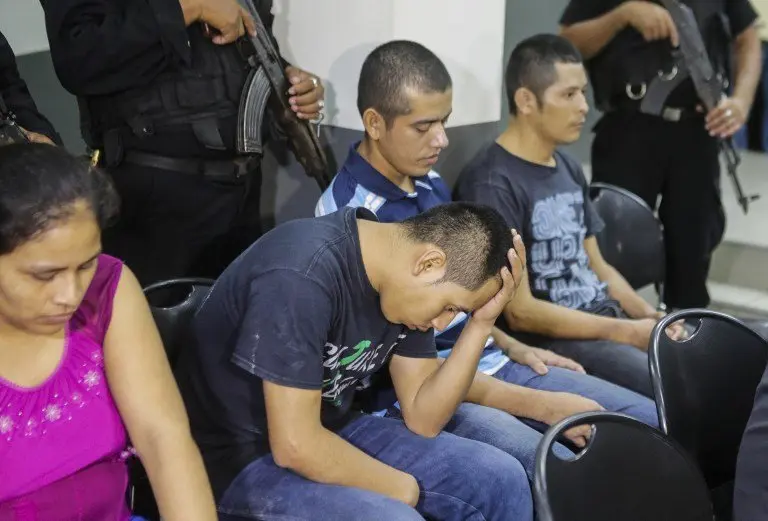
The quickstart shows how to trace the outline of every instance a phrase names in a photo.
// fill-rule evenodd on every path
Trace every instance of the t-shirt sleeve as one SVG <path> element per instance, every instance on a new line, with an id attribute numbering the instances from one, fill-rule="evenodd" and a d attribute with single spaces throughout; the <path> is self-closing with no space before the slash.
<path id="1" fill-rule="evenodd" d="M 586 230 L 586 237 L 594 236 L 600 233 L 605 227 L 605 223 L 598 213 L 590 196 L 590 189 L 582 168 L 579 164 L 572 159 L 568 158 L 566 162 L 568 168 L 575 181 L 579 184 L 582 190 L 583 197 L 584 217 L 584 222 Z"/>
<path id="2" fill-rule="evenodd" d="M 416 331 L 411 331 L 406 329 L 404 332 L 405 338 L 402 339 L 395 351 L 396 355 L 412 358 L 437 358 L 437 352 L 434 334 L 431 330 L 426 332 Z"/>
<path id="3" fill-rule="evenodd" d="M 726 3 L 726 13 L 729 19 L 730 27 L 734 39 L 757 20 L 758 16 L 756 11 L 749 0 L 731 0 Z"/>
<path id="4" fill-rule="evenodd" d="M 560 21 L 561 25 L 567 26 L 597 18 L 607 13 L 617 6 L 622 2 L 614 0 L 571 0 L 566 7 L 561 16 Z"/>
<path id="5" fill-rule="evenodd" d="M 248 372 L 261 378 L 281 385 L 309 389 L 321 389 L 323 376 L 323 350 L 332 323 L 333 307 L 331 296 L 320 284 L 298 272 L 287 270 L 274 270 L 252 281 L 245 311 L 232 357 L 234 363 Z"/>
<path id="6" fill-rule="evenodd" d="M 499 212 L 505 220 L 510 229 L 515 228 L 520 234 L 526 229 L 524 224 L 528 221 L 527 206 L 519 193 L 510 191 L 507 187 L 496 181 L 491 179 L 471 182 L 461 187 L 459 194 L 461 200 L 487 205 Z"/>

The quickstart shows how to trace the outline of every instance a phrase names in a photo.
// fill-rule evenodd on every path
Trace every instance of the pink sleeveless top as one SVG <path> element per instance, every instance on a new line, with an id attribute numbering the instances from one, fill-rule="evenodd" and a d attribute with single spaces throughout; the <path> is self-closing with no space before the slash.
<path id="1" fill-rule="evenodd" d="M 0 377 L 0 510 L 0 521 L 38 521 L 58 519 L 108 520 L 124 521 L 130 517 L 126 502 L 127 473 L 126 458 L 127 438 L 126 431 L 107 385 L 103 359 L 103 343 L 111 318 L 114 297 L 122 268 L 122 262 L 107 255 L 100 255 L 96 272 L 80 306 L 67 326 L 64 351 L 59 365 L 43 383 L 33 388 L 22 388 Z"/>

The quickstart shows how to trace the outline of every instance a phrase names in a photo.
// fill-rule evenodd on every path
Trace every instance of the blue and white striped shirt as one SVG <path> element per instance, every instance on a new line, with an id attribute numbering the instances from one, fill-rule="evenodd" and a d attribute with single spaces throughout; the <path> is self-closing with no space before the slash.
<path id="1" fill-rule="evenodd" d="M 321 196 L 316 206 L 315 217 L 334 212 L 343 206 L 356 207 L 364 207 L 375 213 L 380 222 L 398 222 L 418 214 L 440 204 L 451 202 L 450 190 L 438 173 L 433 171 L 424 176 L 414 180 L 415 192 L 409 193 L 397 186 L 379 172 L 357 152 L 359 141 L 351 146 L 347 159 L 329 186 Z M 435 332 L 439 356 L 447 357 L 457 340 L 467 321 L 467 314 L 459 313 L 443 331 Z M 478 368 L 482 373 L 493 375 L 510 360 L 497 346 L 489 336 Z"/>

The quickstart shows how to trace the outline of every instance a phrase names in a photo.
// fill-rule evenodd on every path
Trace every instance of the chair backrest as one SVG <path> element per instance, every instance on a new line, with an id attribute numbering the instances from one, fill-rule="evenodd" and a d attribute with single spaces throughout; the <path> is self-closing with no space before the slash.
<path id="1" fill-rule="evenodd" d="M 658 322 L 652 333 L 649 349 L 649 364 L 661 430 L 677 441 L 698 463 L 710 488 L 716 488 L 733 480 L 739 446 L 752 409 L 757 388 L 768 360 L 768 342 L 738 319 L 717 311 L 702 309 L 689 309 L 671 313 Z M 695 325 L 696 329 L 685 341 L 675 341 L 668 337 L 664 330 L 679 319 Z"/>
<path id="2" fill-rule="evenodd" d="M 650 207 L 640 197 L 620 187 L 603 183 L 591 183 L 590 188 L 590 195 L 596 210 L 605 223 L 605 227 L 596 237 L 603 257 L 636 289 L 652 284 L 662 286 L 665 276 L 665 250 L 662 226 Z"/>
<path id="3" fill-rule="evenodd" d="M 174 366 L 180 350 L 185 340 L 185 335 L 195 314 L 207 297 L 215 281 L 207 278 L 179 278 L 157 282 L 144 288 L 144 293 L 149 302 L 152 313 L 158 328 L 170 363 Z"/>
<path id="4" fill-rule="evenodd" d="M 548 429 L 537 449 L 534 480 L 534 497 L 538 519 L 544 521 L 713 521 L 713 514 L 706 484 L 697 467 L 675 442 L 656 429 L 624 414 L 608 412 L 589 412 L 566 418 Z M 592 425 L 592 435 L 587 447 L 577 454 L 575 458 L 563 460 L 551 450 L 554 443 L 569 429 L 580 425 Z"/>

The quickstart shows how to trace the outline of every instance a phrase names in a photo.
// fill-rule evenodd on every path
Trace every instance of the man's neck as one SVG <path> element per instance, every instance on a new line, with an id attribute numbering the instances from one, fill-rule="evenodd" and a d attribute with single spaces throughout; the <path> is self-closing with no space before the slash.
<path id="1" fill-rule="evenodd" d="M 546 166 L 555 166 L 554 152 L 556 148 L 556 144 L 549 140 L 543 138 L 531 127 L 515 120 L 511 119 L 505 131 L 500 134 L 496 141 L 499 145 L 510 153 L 529 162 Z"/>
<path id="2" fill-rule="evenodd" d="M 362 259 L 366 276 L 374 289 L 378 294 L 385 277 L 386 268 L 380 260 L 388 259 L 393 252 L 388 250 L 393 241 L 389 236 L 392 226 L 380 222 L 357 218 L 358 235 Z"/>
<path id="3" fill-rule="evenodd" d="M 358 147 L 357 152 L 375 169 L 382 175 L 394 184 L 406 192 L 411 193 L 415 191 L 415 187 L 412 178 L 399 172 L 382 156 L 377 147 L 368 140 L 364 138 Z"/>

